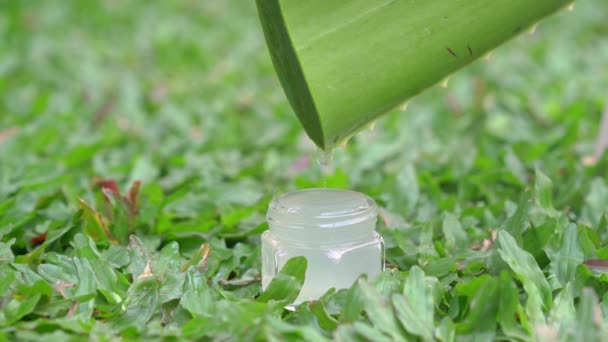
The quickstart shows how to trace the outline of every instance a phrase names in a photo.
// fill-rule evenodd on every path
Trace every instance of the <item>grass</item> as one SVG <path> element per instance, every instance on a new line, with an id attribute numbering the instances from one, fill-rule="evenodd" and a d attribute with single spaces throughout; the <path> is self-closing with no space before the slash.
<path id="1" fill-rule="evenodd" d="M 489 62 L 478 62 L 452 78 L 446 90 L 438 87 L 413 100 L 404 114 L 396 111 L 379 120 L 375 130 L 357 135 L 346 148 L 335 151 L 333 171 L 324 175 L 315 162 L 315 152 L 289 108 L 269 60 L 253 3 L 246 1 L 28 1 L 0 0 L 0 338 L 6 340 L 233 340 L 427 340 L 598 340 L 608 332 L 608 276 L 607 157 L 591 159 L 600 118 L 608 93 L 608 26 L 604 18 L 608 5 L 599 0 L 590 0 L 541 24 L 536 33 L 523 36 L 496 51 Z M 378 229 L 386 240 L 388 269 L 377 279 L 359 280 L 351 289 L 328 292 L 320 301 L 300 305 L 294 313 L 283 310 L 284 302 L 295 294 L 301 281 L 301 260 L 294 260 L 271 292 L 259 296 L 259 234 L 265 229 L 264 214 L 270 198 L 285 191 L 322 185 L 354 189 L 370 195 L 383 207 Z"/>

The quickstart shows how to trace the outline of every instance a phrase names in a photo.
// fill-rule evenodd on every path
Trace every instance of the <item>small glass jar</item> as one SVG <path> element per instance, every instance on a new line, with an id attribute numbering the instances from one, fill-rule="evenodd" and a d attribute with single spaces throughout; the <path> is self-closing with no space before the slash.
<path id="1" fill-rule="evenodd" d="M 331 288 L 341 289 L 350 287 L 361 274 L 367 274 L 370 278 L 380 274 L 384 268 L 384 244 L 380 235 L 375 231 L 378 209 L 373 199 L 361 193 L 346 190 L 330 189 L 309 189 L 284 194 L 273 200 L 270 204 L 267 217 L 270 229 L 263 233 L 261 241 L 262 259 L 262 289 L 266 289 L 272 279 L 289 259 L 298 256 L 305 256 L 308 262 L 304 284 L 299 295 L 294 304 L 304 301 L 317 299 Z"/>

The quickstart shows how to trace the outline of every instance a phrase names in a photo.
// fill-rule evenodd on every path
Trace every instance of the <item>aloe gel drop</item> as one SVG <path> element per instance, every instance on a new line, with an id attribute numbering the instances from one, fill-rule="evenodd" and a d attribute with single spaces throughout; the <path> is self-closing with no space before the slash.
<path id="1" fill-rule="evenodd" d="M 294 304 L 304 301 L 317 299 L 331 288 L 341 289 L 350 287 L 360 275 L 365 274 L 372 278 L 384 270 L 384 247 L 382 237 L 375 231 L 378 209 L 373 199 L 363 194 L 353 191 L 333 189 L 309 189 L 284 194 L 273 200 L 268 208 L 267 219 L 270 229 L 262 234 L 261 246 L 262 252 L 262 288 L 266 289 L 272 279 L 289 259 L 298 256 L 305 256 L 308 262 L 304 283 L 300 293 Z"/>

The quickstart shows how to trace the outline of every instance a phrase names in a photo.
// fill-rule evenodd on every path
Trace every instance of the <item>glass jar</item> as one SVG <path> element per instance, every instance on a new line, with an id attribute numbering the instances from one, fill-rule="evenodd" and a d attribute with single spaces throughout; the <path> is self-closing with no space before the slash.
<path id="1" fill-rule="evenodd" d="M 308 262 L 304 284 L 299 295 L 294 304 L 304 301 L 317 299 L 331 288 L 341 289 L 350 287 L 361 274 L 367 274 L 370 278 L 380 274 L 384 268 L 384 245 L 381 236 L 375 231 L 378 209 L 373 199 L 361 193 L 346 190 L 330 189 L 309 189 L 284 194 L 273 200 L 270 204 L 267 216 L 269 230 L 263 233 L 261 242 L 262 256 L 262 289 L 266 289 L 272 279 L 289 259 L 298 256 L 305 256 Z"/>

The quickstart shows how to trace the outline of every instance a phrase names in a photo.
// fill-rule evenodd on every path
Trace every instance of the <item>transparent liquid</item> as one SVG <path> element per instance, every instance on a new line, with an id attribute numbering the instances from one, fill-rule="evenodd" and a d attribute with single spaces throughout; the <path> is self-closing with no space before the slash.
<path id="1" fill-rule="evenodd" d="M 334 156 L 333 153 L 333 149 L 325 150 L 318 149 L 316 155 L 317 153 L 317 163 L 320 168 L 322 178 L 323 176 L 322 185 L 323 187 L 327 187 L 327 177 L 335 172 L 333 161 Z"/>
<path id="2" fill-rule="evenodd" d="M 279 243 L 274 239 L 268 230 L 262 237 L 262 253 L 268 257 L 263 258 L 262 273 L 262 289 L 266 288 L 272 279 L 289 259 L 298 256 L 305 256 L 308 262 L 304 284 L 297 299 L 295 304 L 310 300 L 318 299 L 331 288 L 340 289 L 351 287 L 359 276 L 366 274 L 370 277 L 374 277 L 383 271 L 383 246 L 381 238 L 375 233 L 368 241 L 350 246 L 321 247 L 317 246 L 291 246 Z"/>
<path id="3" fill-rule="evenodd" d="M 384 267 L 383 240 L 374 230 L 376 221 L 377 208 L 373 200 L 357 192 L 331 189 L 311 189 L 284 195 L 271 203 L 268 214 L 270 229 L 262 235 L 262 289 L 266 288 L 272 279 L 289 259 L 298 256 L 305 256 L 308 262 L 305 281 L 295 304 L 305 301 L 317 299 L 331 288 L 340 289 L 350 287 L 362 273 L 372 277 L 381 273 Z"/>

